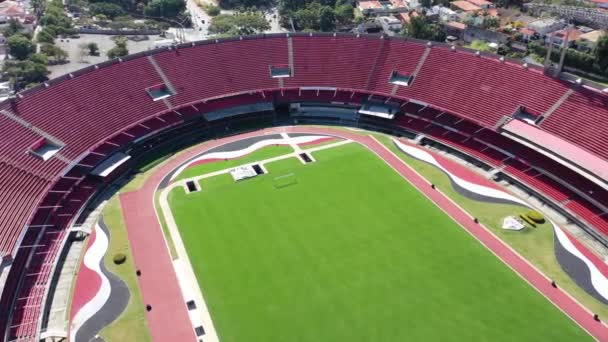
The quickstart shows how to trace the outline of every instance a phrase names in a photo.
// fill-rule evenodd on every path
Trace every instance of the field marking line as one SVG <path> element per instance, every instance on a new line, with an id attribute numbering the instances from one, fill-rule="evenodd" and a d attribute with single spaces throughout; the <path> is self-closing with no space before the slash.
<path id="1" fill-rule="evenodd" d="M 201 339 L 206 342 L 219 342 L 219 338 L 201 288 L 194 272 L 193 267 L 168 202 L 168 195 L 175 187 L 186 187 L 186 181 L 199 181 L 200 179 L 212 177 L 230 172 L 234 168 L 238 166 L 233 167 L 178 181 L 173 183 L 161 190 L 159 197 L 159 204 L 161 211 L 161 215 L 165 218 L 165 222 L 170 234 L 177 254 L 177 258 L 172 260 L 172 262 L 182 294 L 185 299 L 194 298 L 198 304 L 197 309 L 188 312 L 191 320 L 194 326 L 203 325 L 205 328 L 205 334 Z M 271 162 L 299 156 L 297 151 L 291 153 L 263 160 L 258 162 L 248 163 L 242 165 L 249 165 L 258 163 L 262 165 Z M 335 143 L 316 147 L 314 151 L 328 149 L 354 142 L 351 140 L 342 140 Z M 159 217 L 159 213 L 156 211 L 157 217 Z M 200 317 L 201 323 L 196 317 Z M 169 245 L 165 238 L 165 242 Z"/>
<path id="2" fill-rule="evenodd" d="M 291 146 L 293 148 L 294 152 L 298 154 L 302 153 L 302 150 L 299 145 L 294 142 L 293 141 L 289 135 L 285 132 L 281 132 L 280 135 L 287 141 L 287 145 Z"/>
<path id="3" fill-rule="evenodd" d="M 172 189 L 176 187 L 181 186 L 185 189 L 187 189 L 186 183 L 189 181 L 197 182 L 203 179 L 217 176 L 228 173 L 232 170 L 239 167 L 257 164 L 264 166 L 265 164 L 290 158 L 294 157 L 299 159 L 299 154 L 303 152 L 300 149 L 300 152 L 297 151 L 282 155 L 258 161 L 251 162 L 245 163 L 220 170 L 211 172 L 201 175 L 195 176 L 188 178 L 181 179 L 172 183 L 164 189 L 170 188 Z M 316 147 L 307 150 L 307 153 L 311 153 L 327 149 L 338 147 L 353 142 L 353 140 L 346 139 L 334 143 Z"/>
<path id="4" fill-rule="evenodd" d="M 587 329 L 570 313 L 566 311 L 555 301 L 549 298 L 547 294 L 528 279 L 523 273 L 516 269 L 506 259 L 501 257 L 490 247 L 485 243 L 473 232 L 460 223 L 450 212 L 446 210 L 438 203 L 425 193 L 423 189 L 420 189 L 415 185 L 405 176 L 395 169 L 387 162 L 388 165 L 392 168 L 417 189 L 421 193 L 426 197 L 436 206 L 450 217 L 451 219 L 472 236 L 482 245 L 518 275 L 527 283 L 544 297 L 586 332 L 593 338 L 598 341 L 600 340 Z M 552 280 L 510 246 L 507 244 L 484 225 L 481 223 L 477 224 L 482 228 L 501 245 L 506 248 L 544 278 L 549 282 Z M 374 137 L 370 134 L 369 137 L 384 148 L 387 152 L 391 154 L 396 158 L 414 173 L 426 182 L 430 187 L 431 183 L 424 177 Z M 434 191 L 436 191 L 471 219 L 475 218 L 465 210 L 448 196 L 435 187 Z M 575 298 L 565 291 L 560 286 L 555 289 L 564 294 L 572 300 L 591 316 L 593 316 L 592 312 Z M 605 323 L 602 321 L 598 323 L 606 327 Z M 378 153 L 377 155 L 384 160 Z"/>
<path id="5" fill-rule="evenodd" d="M 183 296 L 187 299 L 194 298 L 197 305 L 196 310 L 189 310 L 189 315 L 195 326 L 202 325 L 205 327 L 205 333 L 201 339 L 206 342 L 220 342 L 209 311 L 207 303 L 205 300 L 195 274 L 185 246 L 177 227 L 174 217 L 171 212 L 167 197 L 168 193 L 166 187 L 161 193 L 159 200 L 160 207 L 175 248 L 178 257 L 172 261 Z M 197 316 L 202 321 L 198 321 Z"/>

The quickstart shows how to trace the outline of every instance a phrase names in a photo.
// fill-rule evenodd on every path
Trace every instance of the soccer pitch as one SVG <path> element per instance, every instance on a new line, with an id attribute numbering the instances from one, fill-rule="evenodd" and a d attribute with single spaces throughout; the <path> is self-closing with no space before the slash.
<path id="1" fill-rule="evenodd" d="M 318 162 L 305 165 L 293 158 L 267 164 L 268 174 L 237 183 L 228 175 L 203 179 L 201 192 L 186 195 L 180 186 L 170 193 L 169 202 L 221 341 L 588 341 L 592 338 L 436 207 L 374 154 L 355 143 L 313 153 Z M 294 173 L 297 182 L 277 189 L 275 177 Z"/>

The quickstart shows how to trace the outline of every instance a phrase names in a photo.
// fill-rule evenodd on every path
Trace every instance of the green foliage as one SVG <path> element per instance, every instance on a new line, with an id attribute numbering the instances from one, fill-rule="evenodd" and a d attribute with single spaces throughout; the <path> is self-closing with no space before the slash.
<path id="1" fill-rule="evenodd" d="M 31 61 L 31 62 L 43 65 L 48 65 L 48 59 L 46 55 L 44 54 L 34 54 L 30 56 L 29 61 Z"/>
<path id="2" fill-rule="evenodd" d="M 269 29 L 270 26 L 261 12 L 246 12 L 244 13 L 238 13 L 234 15 L 224 14 L 220 14 L 214 18 L 209 28 L 210 33 L 228 36 L 247 35 L 262 32 Z"/>
<path id="3" fill-rule="evenodd" d="M 483 22 L 482 24 L 483 28 L 489 29 L 494 28 L 498 28 L 500 25 L 500 21 L 497 17 L 491 16 L 486 16 L 483 18 Z"/>
<path id="4" fill-rule="evenodd" d="M 118 36 L 114 38 L 115 43 L 115 47 L 111 48 L 113 49 L 108 50 L 107 55 L 109 59 L 117 58 L 120 57 L 125 56 L 129 54 L 129 52 L 127 48 L 127 38 L 123 36 Z"/>
<path id="5" fill-rule="evenodd" d="M 608 34 L 604 33 L 598 40 L 595 48 L 593 52 L 594 60 L 598 68 L 603 75 L 608 76 Z"/>
<path id="6" fill-rule="evenodd" d="M 6 38 L 8 38 L 16 34 L 20 33 L 23 29 L 23 27 L 20 22 L 16 19 L 12 18 L 8 20 L 8 23 L 6 27 L 2 32 L 3 36 Z"/>
<path id="7" fill-rule="evenodd" d="M 343 25 L 345 25 L 353 22 L 354 18 L 354 10 L 351 4 L 346 3 L 344 4 L 340 4 L 342 5 L 336 4 L 334 11 L 334 15 L 337 22 Z"/>
<path id="8" fill-rule="evenodd" d="M 40 49 L 41 53 L 42 53 L 47 56 L 52 57 L 52 60 L 57 62 L 59 63 L 63 63 L 67 62 L 69 55 L 66 51 L 57 46 L 50 44 L 43 44 Z"/>
<path id="9" fill-rule="evenodd" d="M 91 42 L 92 43 L 88 43 L 86 46 L 88 50 L 88 54 L 91 56 L 98 56 L 99 54 L 99 48 L 97 44 L 98 43 Z"/>
<path id="10" fill-rule="evenodd" d="M 19 60 L 24 60 L 28 58 L 35 50 L 35 45 L 26 37 L 20 34 L 15 34 L 8 39 L 7 43 L 10 55 Z"/>
<path id="11" fill-rule="evenodd" d="M 211 4 L 207 4 L 202 7 L 203 9 L 208 15 L 213 17 L 218 16 L 221 12 L 221 10 L 219 6 L 216 6 Z"/>
<path id="12" fill-rule="evenodd" d="M 113 3 L 99 2 L 101 3 L 94 3 L 89 6 L 89 10 L 91 14 L 96 15 L 103 15 L 112 20 L 117 17 L 123 15 L 125 13 L 121 6 Z"/>
<path id="13" fill-rule="evenodd" d="M 520 214 L 519 217 L 529 225 L 534 228 L 536 227 L 536 223 L 525 214 Z"/>
<path id="14" fill-rule="evenodd" d="M 446 38 L 445 32 L 436 24 L 430 22 L 428 18 L 424 15 L 420 15 L 411 18 L 409 23 L 403 27 L 402 34 L 409 37 L 426 40 L 431 40 L 435 41 L 444 42 Z"/>
<path id="15" fill-rule="evenodd" d="M 58 0 L 54 0 L 47 3 L 45 11 L 43 16 L 40 21 L 43 26 L 55 26 L 64 30 L 72 29 L 72 21 L 65 13 L 62 2 Z M 63 30 L 59 30 L 55 29 L 57 34 L 64 34 Z"/>
<path id="16" fill-rule="evenodd" d="M 39 83 L 47 80 L 48 72 L 46 65 L 48 61 L 44 55 L 34 55 L 32 60 L 17 61 L 11 60 L 6 61 L 3 68 L 3 72 L 7 75 L 17 91 L 26 88 L 26 86 Z"/>
<path id="17" fill-rule="evenodd" d="M 537 211 L 532 210 L 528 212 L 527 211 L 526 215 L 529 219 L 535 223 L 537 223 L 541 224 L 545 222 L 545 219 L 543 215 Z"/>
<path id="18" fill-rule="evenodd" d="M 322 5 L 317 2 L 312 2 L 306 6 L 306 7 L 295 12 L 293 17 L 296 27 L 301 30 L 305 30 L 308 29 L 318 31 L 331 31 L 336 27 L 334 22 L 335 18 L 332 7 L 326 5 Z"/>
<path id="19" fill-rule="evenodd" d="M 185 1 L 179 0 L 153 0 L 148 3 L 144 9 L 144 14 L 148 16 L 157 17 L 171 18 L 175 18 L 179 16 L 184 10 L 186 5 Z"/>
<path id="20" fill-rule="evenodd" d="M 46 43 L 53 44 L 56 37 L 56 31 L 51 27 L 46 26 L 48 27 L 45 27 L 41 30 L 40 31 L 36 37 L 36 40 L 40 43 Z"/>
<path id="21" fill-rule="evenodd" d="M 480 51 L 490 51 L 491 49 L 488 44 L 488 43 L 482 40 L 473 40 L 469 46 L 469 48 Z"/>
<path id="22" fill-rule="evenodd" d="M 119 265 L 124 264 L 127 258 L 125 254 L 123 253 L 118 253 L 114 255 L 113 260 L 114 264 Z"/>
<path id="23" fill-rule="evenodd" d="M 566 52 L 566 56 L 564 62 L 565 66 L 577 69 L 588 73 L 592 73 L 600 75 L 608 76 L 608 39 L 603 38 L 598 41 L 598 45 L 594 51 L 594 54 L 591 54 L 569 48 Z M 535 42 L 528 43 L 528 49 L 530 53 L 539 56 L 539 58 L 544 59 L 547 53 L 547 49 L 546 47 Z M 551 56 L 551 60 L 555 63 L 559 62 L 560 56 L 560 49 L 553 49 Z"/>

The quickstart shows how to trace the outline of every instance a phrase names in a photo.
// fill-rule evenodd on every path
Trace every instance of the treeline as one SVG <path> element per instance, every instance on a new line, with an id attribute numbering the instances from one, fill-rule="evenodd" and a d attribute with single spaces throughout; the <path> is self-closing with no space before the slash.
<path id="1" fill-rule="evenodd" d="M 297 31 L 332 31 L 343 25 L 349 25 L 353 23 L 354 17 L 354 8 L 348 0 L 283 0 L 278 2 L 279 12 L 282 19 L 283 26 L 289 27 L 292 21 Z M 260 0 L 219 0 L 219 6 L 225 9 L 235 9 L 245 12 L 249 12 L 267 8 L 269 7 L 269 2 Z"/>
<path id="2" fill-rule="evenodd" d="M 604 34 L 598 41 L 596 46 L 591 53 L 582 52 L 568 47 L 564 61 L 564 65 L 570 67 L 586 72 L 608 77 L 608 35 Z M 533 42 L 528 44 L 529 52 L 543 58 L 547 53 L 547 47 L 535 42 Z M 553 49 L 551 56 L 551 60 L 556 63 L 559 62 L 560 57 L 560 53 L 559 49 Z"/>

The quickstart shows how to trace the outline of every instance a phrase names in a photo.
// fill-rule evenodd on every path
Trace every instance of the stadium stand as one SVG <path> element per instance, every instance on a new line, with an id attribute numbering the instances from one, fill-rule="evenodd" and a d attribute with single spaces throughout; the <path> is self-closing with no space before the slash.
<path id="1" fill-rule="evenodd" d="M 499 133 L 501 124 L 522 108 L 540 123 L 539 128 L 587 150 L 604 159 L 608 159 L 608 95 L 544 75 L 541 70 L 487 55 L 411 40 L 337 34 L 290 34 L 247 37 L 194 43 L 146 52 L 94 66 L 26 91 L 0 105 L 0 148 L 0 255 L 9 267 L 0 271 L 9 273 L 0 298 L 0 335 L 10 340 L 28 341 L 37 339 L 53 269 L 70 228 L 89 200 L 109 181 L 90 174 L 91 170 L 118 151 L 143 151 L 148 140 L 172 130 L 207 127 L 203 114 L 262 102 L 273 103 L 277 109 L 292 103 L 309 103 L 352 108 L 368 102 L 397 104 L 401 111 L 394 119 L 364 118 L 365 122 L 397 128 L 443 144 L 481 162 L 526 186 L 564 210 L 598 238 L 608 242 L 608 192 L 606 187 L 591 181 L 565 166 Z M 58 152 L 46 161 L 29 152 L 47 140 L 57 143 Z M 148 91 L 164 84 L 171 94 L 161 101 L 155 101 Z M 394 72 L 415 77 L 406 85 L 389 83 Z M 275 79 L 270 73 L 273 66 L 289 67 L 291 73 Z M 231 117 L 213 123 L 219 132 Z M 265 118 L 263 124 L 272 124 L 272 119 Z"/>

